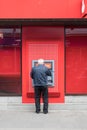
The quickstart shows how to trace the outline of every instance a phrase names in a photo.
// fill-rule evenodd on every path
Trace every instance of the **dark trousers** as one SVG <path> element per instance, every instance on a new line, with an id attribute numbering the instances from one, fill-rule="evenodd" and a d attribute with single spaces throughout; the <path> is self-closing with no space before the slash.
<path id="1" fill-rule="evenodd" d="M 45 111 L 43 112 L 48 111 L 48 87 L 40 86 L 36 86 L 34 87 L 35 93 L 35 101 L 36 111 L 40 111 L 40 99 L 42 95 L 43 101 L 43 111 Z"/>

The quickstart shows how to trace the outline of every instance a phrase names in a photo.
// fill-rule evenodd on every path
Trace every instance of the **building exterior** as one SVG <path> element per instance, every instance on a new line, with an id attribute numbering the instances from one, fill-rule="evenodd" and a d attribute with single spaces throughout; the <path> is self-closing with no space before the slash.
<path id="1" fill-rule="evenodd" d="M 87 12 L 87 0 L 31 0 L 6 0 L 8 1 L 3 0 L 0 4 L 0 62 L 0 94 L 1 98 L 10 97 L 15 97 L 15 98 L 22 97 L 22 103 L 34 103 L 34 94 L 32 81 L 30 77 L 30 72 L 32 67 L 35 63 L 38 58 L 44 58 L 46 62 L 46 65 L 49 65 L 53 71 L 52 84 L 49 88 L 49 103 L 65 103 L 65 95 L 72 95 L 73 97 L 76 95 L 86 96 L 87 92 L 87 57 L 86 59 L 87 53 L 87 18 L 86 20 Z"/>

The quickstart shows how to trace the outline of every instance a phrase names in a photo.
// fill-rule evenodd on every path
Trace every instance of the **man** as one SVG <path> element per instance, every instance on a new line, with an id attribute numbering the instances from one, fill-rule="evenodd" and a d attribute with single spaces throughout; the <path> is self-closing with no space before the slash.
<path id="1" fill-rule="evenodd" d="M 51 76 L 51 72 L 50 71 L 44 64 L 44 60 L 43 59 L 39 59 L 38 61 L 38 65 L 32 68 L 31 74 L 30 74 L 32 79 L 33 79 L 35 94 L 35 99 L 36 113 L 40 113 L 40 100 L 42 94 L 43 102 L 43 113 L 46 114 L 48 113 L 48 93 L 47 80 L 47 76 Z"/>

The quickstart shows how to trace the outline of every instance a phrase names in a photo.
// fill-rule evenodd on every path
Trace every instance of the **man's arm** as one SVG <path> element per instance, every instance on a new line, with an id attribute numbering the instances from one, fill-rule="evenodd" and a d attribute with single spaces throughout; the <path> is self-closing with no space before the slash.
<path id="1" fill-rule="evenodd" d="M 47 68 L 47 72 L 45 73 L 49 76 L 52 76 L 52 74 L 50 70 L 50 69 Z"/>
<path id="2" fill-rule="evenodd" d="M 30 76 L 33 80 L 33 67 L 30 73 Z"/>

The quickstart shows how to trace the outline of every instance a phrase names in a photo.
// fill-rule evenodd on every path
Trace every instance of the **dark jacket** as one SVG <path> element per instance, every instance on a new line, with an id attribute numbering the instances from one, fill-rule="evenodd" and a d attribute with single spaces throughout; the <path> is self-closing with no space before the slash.
<path id="1" fill-rule="evenodd" d="M 34 86 L 47 86 L 47 76 L 51 76 L 51 72 L 50 71 L 46 66 L 42 65 L 38 65 L 38 66 L 32 68 L 32 70 L 30 74 L 30 75 L 33 80 Z"/>

